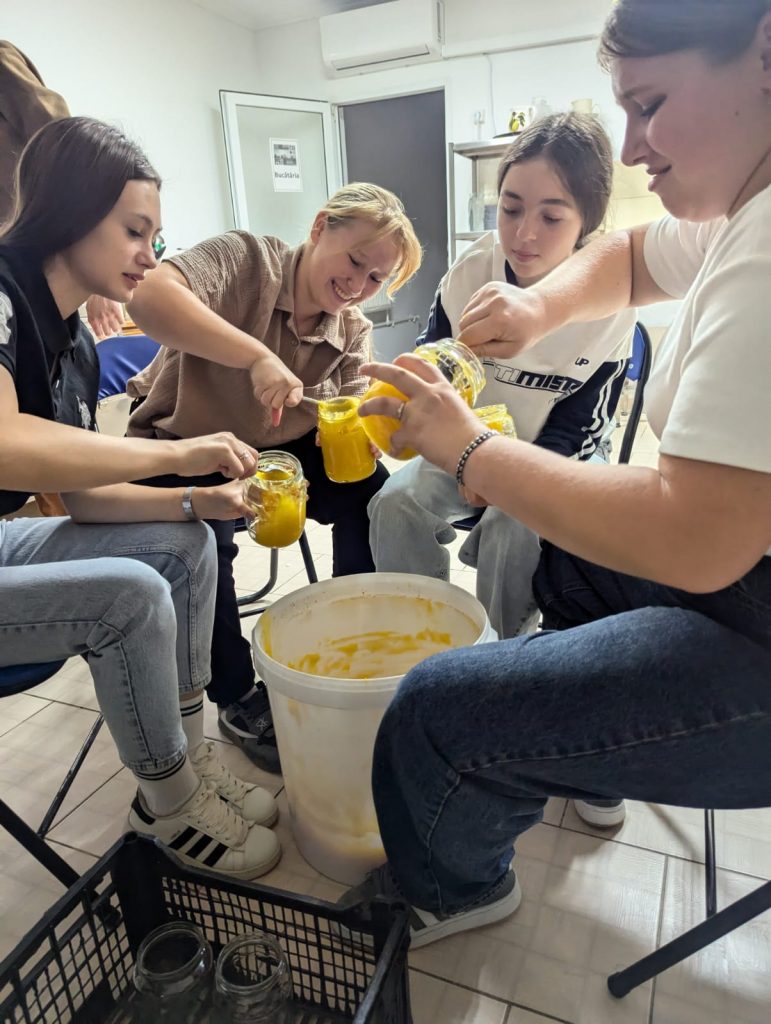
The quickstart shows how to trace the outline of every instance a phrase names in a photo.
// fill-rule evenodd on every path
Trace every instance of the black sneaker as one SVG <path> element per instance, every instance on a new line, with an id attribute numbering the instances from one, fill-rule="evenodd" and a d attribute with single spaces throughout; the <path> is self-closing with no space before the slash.
<path id="1" fill-rule="evenodd" d="M 263 682 L 257 682 L 256 686 L 257 692 L 246 698 L 219 709 L 218 726 L 221 732 L 242 749 L 257 767 L 273 773 L 280 773 L 281 769 L 271 711 L 267 691 Z"/>
<path id="2" fill-rule="evenodd" d="M 457 913 L 440 916 L 413 906 L 409 908 L 411 941 L 410 948 L 416 949 L 456 933 L 494 923 L 507 917 L 517 909 L 521 901 L 522 895 L 514 870 L 509 869 L 492 891 L 470 907 Z M 406 902 L 387 863 L 370 872 L 361 884 L 348 890 L 337 902 L 338 909 L 346 909 L 357 904 L 372 901 L 377 895 Z M 335 930 L 345 941 L 351 933 L 345 926 L 337 925 Z"/>

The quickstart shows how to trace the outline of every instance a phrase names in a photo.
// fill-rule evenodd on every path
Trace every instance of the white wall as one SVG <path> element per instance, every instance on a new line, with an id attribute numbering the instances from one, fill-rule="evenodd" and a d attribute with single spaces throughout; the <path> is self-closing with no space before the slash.
<path id="1" fill-rule="evenodd" d="M 220 89 L 257 91 L 252 33 L 183 0 L 11 0 L 1 0 L 0 33 L 29 56 L 49 86 L 64 95 L 72 113 L 93 116 L 119 125 L 143 146 L 164 180 L 162 195 L 164 231 L 170 249 L 183 248 L 232 226 L 218 93 Z"/>
<path id="2" fill-rule="evenodd" d="M 596 64 L 596 37 L 561 44 L 532 46 L 532 41 L 585 35 L 599 31 L 609 0 L 548 0 L 549 19 L 542 20 L 534 13 L 532 3 L 522 4 L 504 0 L 445 0 L 447 50 L 466 54 L 438 61 L 351 76 L 333 77 L 322 60 L 318 21 L 309 21 L 255 33 L 256 73 L 261 93 L 329 100 L 334 103 L 355 102 L 441 87 L 445 90 L 447 141 L 466 142 L 478 137 L 474 111 L 484 111 L 485 122 L 480 133 L 485 139 L 506 131 L 511 108 L 526 106 L 536 97 L 543 97 L 554 110 L 568 109 L 572 99 L 592 98 L 618 152 L 623 135 L 623 119 L 613 97 L 609 78 Z M 461 221 L 465 215 L 470 167 L 462 160 L 455 161 L 458 178 L 456 217 Z M 487 53 L 484 47 L 521 44 L 526 48 Z"/>

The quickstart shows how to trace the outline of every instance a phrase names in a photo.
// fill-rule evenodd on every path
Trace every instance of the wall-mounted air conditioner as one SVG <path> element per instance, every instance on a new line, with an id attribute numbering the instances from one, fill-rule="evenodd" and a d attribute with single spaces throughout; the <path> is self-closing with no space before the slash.
<path id="1" fill-rule="evenodd" d="M 335 74 L 351 74 L 375 71 L 391 67 L 439 59 L 441 55 L 443 20 L 443 6 L 441 0 L 394 0 L 384 3 L 319 18 L 323 59 L 328 68 Z"/>

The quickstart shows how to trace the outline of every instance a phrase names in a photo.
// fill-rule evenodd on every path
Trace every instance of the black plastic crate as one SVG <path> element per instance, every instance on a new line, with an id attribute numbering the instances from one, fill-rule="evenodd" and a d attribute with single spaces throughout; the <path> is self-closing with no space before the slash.
<path id="1" fill-rule="evenodd" d="M 212 945 L 215 957 L 223 945 L 240 935 L 259 929 L 276 937 L 289 957 L 297 1006 L 295 1024 L 411 1024 L 407 970 L 409 932 L 406 907 L 380 899 L 342 912 L 329 903 L 256 884 L 236 881 L 216 873 L 186 867 L 156 841 L 128 833 L 74 885 L 0 965 L 0 1022 L 6 1024 L 103 1024 L 123 1021 L 120 1009 L 131 989 L 134 958 L 140 942 L 151 930 L 176 918 L 195 922 Z M 344 925 L 344 941 L 337 925 Z"/>

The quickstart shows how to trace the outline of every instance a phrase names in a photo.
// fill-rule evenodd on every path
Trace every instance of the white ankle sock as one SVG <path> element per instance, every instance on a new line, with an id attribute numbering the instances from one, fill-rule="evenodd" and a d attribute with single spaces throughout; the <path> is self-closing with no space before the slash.
<path id="1" fill-rule="evenodd" d="M 188 753 L 193 753 L 204 740 L 203 694 L 199 694 L 191 698 L 180 699 L 180 709 L 182 725 L 188 744 Z"/>
<path id="2" fill-rule="evenodd" d="M 201 783 L 187 756 L 185 755 L 177 764 L 157 775 L 148 773 L 135 773 L 140 790 L 151 813 L 158 816 L 167 816 L 175 813 L 191 798 Z"/>

